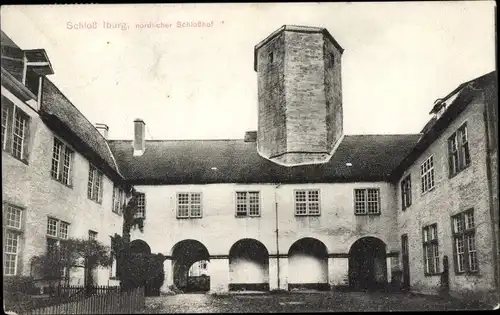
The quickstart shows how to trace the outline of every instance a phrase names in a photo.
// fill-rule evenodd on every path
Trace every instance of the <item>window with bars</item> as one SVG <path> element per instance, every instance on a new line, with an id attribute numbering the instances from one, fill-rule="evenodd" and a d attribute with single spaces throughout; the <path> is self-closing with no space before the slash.
<path id="1" fill-rule="evenodd" d="M 112 202 L 112 212 L 121 215 L 122 213 L 123 206 L 125 205 L 125 193 L 120 187 L 115 185 L 113 189 Z"/>
<path id="2" fill-rule="evenodd" d="M 18 265 L 20 250 L 20 241 L 22 233 L 22 219 L 23 209 L 19 207 L 5 203 L 3 205 L 3 216 L 4 238 L 4 269 L 3 274 L 6 276 L 12 276 L 18 274 Z"/>
<path id="3" fill-rule="evenodd" d="M 377 215 L 381 213 L 380 204 L 380 192 L 378 188 L 370 188 L 366 189 L 354 189 L 354 203 L 355 215 Z"/>
<path id="4" fill-rule="evenodd" d="M 102 190 L 103 174 L 96 167 L 91 164 L 89 164 L 89 173 L 88 186 L 88 190 L 87 194 L 89 199 L 93 200 L 100 203 L 102 199 Z"/>
<path id="5" fill-rule="evenodd" d="M 68 238 L 69 228 L 69 223 L 54 218 L 48 217 L 47 222 L 47 254 L 50 256 L 54 256 L 58 259 L 64 260 L 66 257 L 65 242 Z M 69 272 L 68 268 L 62 268 L 59 272 L 61 277 L 65 277 L 69 276 Z"/>
<path id="6" fill-rule="evenodd" d="M 9 100 L 6 97 L 2 96 L 1 101 L 2 111 L 1 134 L 2 149 L 10 153 L 14 157 L 27 163 L 29 151 L 28 152 L 29 126 L 30 118 L 26 113 L 16 106 Z"/>
<path id="7" fill-rule="evenodd" d="M 59 181 L 68 186 L 72 185 L 71 184 L 71 176 L 73 156 L 74 152 L 66 145 L 56 138 L 54 138 L 53 154 L 52 158 L 51 177 Z"/>
<path id="8" fill-rule="evenodd" d="M 433 155 L 432 155 L 424 161 L 425 162 L 421 164 L 421 193 L 425 193 L 433 189 L 435 185 L 434 176 L 434 166 Z"/>
<path id="9" fill-rule="evenodd" d="M 313 189 L 309 190 L 295 190 L 295 216 L 307 216 L 320 215 L 320 191 L 317 189 Z"/>
<path id="10" fill-rule="evenodd" d="M 476 239 L 474 215 L 474 209 L 470 209 L 453 216 L 452 217 L 452 229 L 454 245 L 454 255 L 455 269 L 456 273 L 462 273 L 469 272 L 471 273 L 478 272 L 478 263 L 476 247 Z"/>
<path id="11" fill-rule="evenodd" d="M 189 193 L 177 193 L 177 218 L 201 218 L 202 214 L 201 193 L 187 192 Z"/>
<path id="12" fill-rule="evenodd" d="M 451 177 L 455 175 L 470 165 L 470 155 L 468 143 L 467 126 L 465 122 L 448 140 L 449 162 L 449 176 Z"/>
<path id="13" fill-rule="evenodd" d="M 137 218 L 144 218 L 145 216 L 145 208 L 146 204 L 145 195 L 144 193 L 138 193 L 137 198 L 137 211 L 134 216 Z"/>
<path id="14" fill-rule="evenodd" d="M 432 224 L 423 228 L 423 244 L 425 275 L 432 275 L 439 274 L 440 270 L 439 259 L 439 253 L 437 231 L 437 224 Z"/>
<path id="15" fill-rule="evenodd" d="M 412 203 L 411 186 L 411 175 L 407 175 L 401 182 L 401 192 L 402 206 L 402 210 L 404 210 L 409 207 Z"/>
<path id="16" fill-rule="evenodd" d="M 252 217 L 256 217 L 260 216 L 260 199 L 258 191 L 248 191 L 244 192 L 236 192 L 236 217 L 245 217 L 249 216 Z"/>

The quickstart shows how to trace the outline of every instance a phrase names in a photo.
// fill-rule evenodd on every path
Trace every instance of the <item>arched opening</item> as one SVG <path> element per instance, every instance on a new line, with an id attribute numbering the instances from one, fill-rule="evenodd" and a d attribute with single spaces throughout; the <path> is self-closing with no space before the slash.
<path id="1" fill-rule="evenodd" d="M 176 287 L 184 292 L 207 292 L 210 288 L 210 280 L 208 264 L 209 260 L 209 253 L 206 247 L 201 242 L 194 240 L 184 240 L 175 245 L 172 251 L 172 262 L 173 282 Z M 207 262 L 207 264 L 203 274 L 190 274 L 190 270 L 194 270 L 199 266 L 203 266 L 203 262 Z"/>
<path id="2" fill-rule="evenodd" d="M 365 237 L 356 241 L 351 247 L 349 254 L 349 284 L 351 288 L 364 290 L 369 289 L 375 289 L 383 287 L 387 282 L 386 246 L 384 242 L 377 238 L 373 237 Z"/>
<path id="3" fill-rule="evenodd" d="M 289 249 L 288 255 L 289 285 L 288 283 L 289 290 L 298 289 L 308 289 L 327 290 L 329 289 L 328 280 L 328 253 L 325 244 L 318 240 L 313 238 L 304 238 L 295 242 Z"/>
<path id="4" fill-rule="evenodd" d="M 130 251 L 131 253 L 140 254 L 151 254 L 151 250 L 150 247 L 145 241 L 141 240 L 135 240 L 130 243 Z"/>
<path id="5" fill-rule="evenodd" d="M 230 278 L 229 291 L 238 291 L 242 290 L 249 291 L 269 291 L 269 255 L 265 246 L 259 241 L 252 239 L 242 239 L 235 243 L 231 248 L 229 254 L 229 262 Z"/>

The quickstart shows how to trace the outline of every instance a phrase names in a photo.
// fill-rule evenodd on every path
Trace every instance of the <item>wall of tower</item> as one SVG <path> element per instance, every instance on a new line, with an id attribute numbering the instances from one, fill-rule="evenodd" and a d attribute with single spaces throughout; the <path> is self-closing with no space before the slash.
<path id="1" fill-rule="evenodd" d="M 325 83 L 326 107 L 327 145 L 328 151 L 332 150 L 334 145 L 339 139 L 343 133 L 343 115 L 342 98 L 341 65 L 341 59 L 342 53 L 335 47 L 331 41 L 325 38 L 324 45 Z M 333 63 L 328 56 L 330 53 L 333 57 Z"/>
<path id="2" fill-rule="evenodd" d="M 268 157 L 283 154 L 286 150 L 286 115 L 285 92 L 284 76 L 285 60 L 285 34 L 281 33 L 264 46 L 260 48 L 257 54 L 258 64 L 258 101 L 259 105 L 258 144 L 258 150 L 264 156 Z M 269 61 L 269 54 L 273 52 L 273 61 Z"/>

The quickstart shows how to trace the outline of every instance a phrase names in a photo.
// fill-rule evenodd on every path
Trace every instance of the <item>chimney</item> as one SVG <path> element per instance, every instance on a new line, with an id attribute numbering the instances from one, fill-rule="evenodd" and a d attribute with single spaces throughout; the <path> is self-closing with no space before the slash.
<path id="1" fill-rule="evenodd" d="M 109 128 L 106 124 L 101 123 L 97 123 L 96 122 L 95 127 L 107 141 L 108 138 L 108 134 Z"/>
<path id="2" fill-rule="evenodd" d="M 246 131 L 245 133 L 244 142 L 256 142 L 257 138 L 257 131 Z"/>
<path id="3" fill-rule="evenodd" d="M 134 150 L 133 156 L 142 156 L 145 150 L 145 124 L 143 120 L 141 119 L 137 119 L 135 120 L 134 121 L 134 140 L 133 144 Z"/>

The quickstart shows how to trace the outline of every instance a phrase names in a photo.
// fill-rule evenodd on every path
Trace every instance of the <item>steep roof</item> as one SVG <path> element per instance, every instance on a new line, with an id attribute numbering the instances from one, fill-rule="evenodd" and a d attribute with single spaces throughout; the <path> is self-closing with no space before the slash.
<path id="1" fill-rule="evenodd" d="M 447 107 L 441 117 L 437 118 L 431 118 L 422 131 L 422 137 L 408 155 L 401 162 L 395 169 L 391 177 L 392 180 L 396 180 L 429 146 L 439 137 L 453 120 L 468 106 L 475 96 L 488 86 L 492 85 L 496 86 L 496 70 L 461 84 L 452 92 L 442 100 L 448 99 L 451 95 L 458 94 Z M 442 102 L 435 105 L 431 113 L 436 112 Z"/>
<path id="2" fill-rule="evenodd" d="M 109 147 L 106 140 L 94 126 L 66 97 L 49 79 L 44 78 L 43 83 L 43 95 L 40 110 L 40 116 L 46 122 L 49 127 L 56 128 L 61 136 L 71 136 L 71 143 L 75 146 L 79 146 L 79 151 L 93 161 L 96 166 L 106 170 L 116 177 L 120 174 Z"/>
<path id="3" fill-rule="evenodd" d="M 262 157 L 258 154 L 255 142 L 246 142 L 242 140 L 162 140 L 146 141 L 145 153 L 141 156 L 133 156 L 132 140 L 110 140 L 109 144 L 124 177 L 133 185 L 148 184 L 195 184 L 218 183 L 295 183 L 369 181 L 383 181 L 410 151 L 419 139 L 420 134 L 408 134 L 406 135 L 346 135 L 329 163 L 290 167 L 276 164 Z M 345 166 L 349 161 L 353 166 Z"/>

